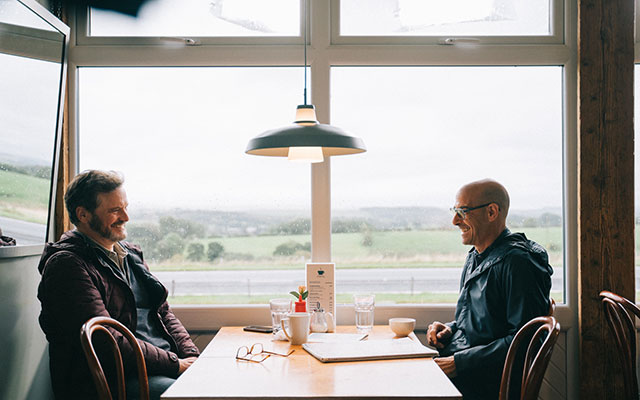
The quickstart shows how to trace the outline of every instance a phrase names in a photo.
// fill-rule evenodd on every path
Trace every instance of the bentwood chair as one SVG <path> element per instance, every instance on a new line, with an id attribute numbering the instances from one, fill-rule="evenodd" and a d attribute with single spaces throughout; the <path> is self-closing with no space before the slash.
<path id="1" fill-rule="evenodd" d="M 554 346 L 557 341 L 560 330 L 560 326 L 552 316 L 536 317 L 524 325 L 516 334 L 509 348 L 504 366 L 500 389 L 499 400 L 509 400 L 509 394 L 512 389 L 512 383 L 519 378 L 521 383 L 519 399 L 524 400 L 532 400 L 537 399 L 545 372 L 549 363 Z M 525 349 L 524 358 L 524 363 L 521 376 L 515 372 L 520 369 L 515 367 L 517 362 L 523 360 L 522 353 Z"/>
<path id="2" fill-rule="evenodd" d="M 550 298 L 550 305 L 549 309 L 548 316 L 554 316 L 555 311 L 556 307 L 556 304 L 554 299 L 552 298 Z"/>
<path id="3" fill-rule="evenodd" d="M 635 320 L 634 316 L 640 318 L 640 310 L 634 303 L 623 297 L 608 291 L 601 291 L 600 296 L 603 306 L 606 319 L 615 337 L 623 372 L 624 388 L 627 399 L 638 399 L 639 394 L 637 377 L 636 372 L 636 337 Z"/>
<path id="4" fill-rule="evenodd" d="M 141 400 L 149 400 L 149 390 L 146 366 L 142 352 L 137 340 L 134 336 L 126 327 L 116 320 L 108 317 L 94 317 L 87 321 L 81 328 L 81 343 L 88 362 L 91 374 L 97 390 L 99 400 L 112 400 L 113 398 L 103 369 L 98 358 L 93 344 L 92 337 L 94 333 L 99 331 L 104 333 L 103 337 L 106 337 L 113 353 L 116 369 L 117 379 L 118 399 L 122 400 L 126 400 L 126 392 L 122 356 L 116 341 L 107 326 L 121 333 L 131 346 L 135 355 L 136 359 L 138 374 L 140 397 Z"/>

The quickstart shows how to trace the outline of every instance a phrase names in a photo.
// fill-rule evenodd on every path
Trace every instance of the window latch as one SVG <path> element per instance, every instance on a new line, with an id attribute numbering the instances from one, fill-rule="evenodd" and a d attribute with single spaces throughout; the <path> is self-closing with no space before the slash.
<path id="1" fill-rule="evenodd" d="M 476 38 L 465 38 L 461 37 L 459 38 L 444 38 L 439 40 L 439 44 L 444 45 L 466 44 L 476 44 L 480 42 L 480 40 Z"/>
<path id="2" fill-rule="evenodd" d="M 174 37 L 162 37 L 161 40 L 162 42 L 174 44 L 179 44 L 177 45 L 183 44 L 187 46 L 197 46 L 201 44 L 202 43 L 198 40 L 190 38 Z"/>

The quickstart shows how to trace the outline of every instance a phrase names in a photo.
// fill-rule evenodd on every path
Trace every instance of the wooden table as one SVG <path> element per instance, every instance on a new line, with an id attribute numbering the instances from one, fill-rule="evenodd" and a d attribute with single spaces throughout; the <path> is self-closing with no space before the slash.
<path id="1" fill-rule="evenodd" d="M 344 398 L 371 399 L 391 398 L 400 399 L 462 399 L 461 395 L 431 358 L 330 363 L 321 363 L 301 348 L 282 341 L 271 341 L 272 335 L 266 334 L 245 332 L 239 327 L 225 327 L 220 330 L 198 359 L 160 398 L 168 400 L 239 399 L 327 399 Z M 287 358 L 272 356 L 261 363 L 252 363 L 235 360 L 235 355 L 238 347 L 261 342 L 266 350 L 285 353 L 292 348 L 296 351 Z M 375 326 L 368 340 L 389 339 L 395 337 L 388 326 Z M 355 332 L 355 327 L 338 326 L 337 332 Z M 412 334 L 413 340 L 418 339 Z"/>

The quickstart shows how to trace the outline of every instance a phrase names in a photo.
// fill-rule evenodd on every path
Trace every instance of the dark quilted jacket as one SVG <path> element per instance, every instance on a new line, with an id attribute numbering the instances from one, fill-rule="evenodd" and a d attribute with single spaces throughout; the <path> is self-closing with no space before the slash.
<path id="1" fill-rule="evenodd" d="M 83 323 L 95 316 L 106 316 L 116 319 L 134 333 L 136 332 L 137 314 L 133 292 L 127 283 L 113 273 L 112 269 L 100 259 L 81 235 L 73 230 L 64 234 L 60 241 L 46 246 L 38 268 L 42 276 L 38 291 L 38 297 L 42 306 L 39 322 L 49 342 L 50 366 L 54 393 L 58 399 L 79 398 L 95 398 L 95 390 L 80 343 L 80 329 Z M 138 269 L 138 275 L 148 291 L 153 304 L 157 304 L 157 322 L 163 325 L 166 338 L 171 344 L 171 351 L 165 351 L 147 342 L 138 340 L 145 358 L 148 374 L 177 377 L 179 366 L 178 359 L 200 355 L 185 329 L 169 308 L 166 288 L 149 272 L 139 248 L 126 242 L 120 242 L 128 251 L 127 261 L 130 268 Z M 117 341 L 123 355 L 126 373 L 132 376 L 136 373 L 135 358 L 127 341 L 117 332 L 111 330 Z M 104 366 L 109 378 L 113 367 L 106 361 Z M 98 342 L 98 355 L 101 356 L 101 347 Z"/>

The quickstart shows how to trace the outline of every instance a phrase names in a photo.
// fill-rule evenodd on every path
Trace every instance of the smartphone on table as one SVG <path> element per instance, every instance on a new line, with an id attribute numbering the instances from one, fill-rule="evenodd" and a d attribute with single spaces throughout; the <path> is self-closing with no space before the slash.
<path id="1" fill-rule="evenodd" d="M 243 328 L 244 331 L 254 332 L 265 333 L 272 333 L 274 329 L 270 326 L 265 326 L 251 325 Z"/>

